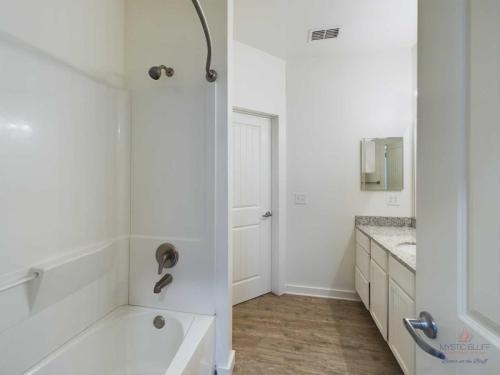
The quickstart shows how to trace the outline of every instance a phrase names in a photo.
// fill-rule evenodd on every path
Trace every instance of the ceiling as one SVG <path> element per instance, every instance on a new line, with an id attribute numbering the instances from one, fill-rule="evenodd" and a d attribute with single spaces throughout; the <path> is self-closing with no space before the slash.
<path id="1" fill-rule="evenodd" d="M 410 47 L 416 44 L 417 36 L 417 0 L 235 0 L 234 33 L 235 39 L 265 51 L 281 58 L 311 57 L 329 55 L 346 51 L 360 51 Z M 312 42 L 308 42 L 308 31 L 313 28 L 339 26 L 341 30 L 338 38 Z"/>

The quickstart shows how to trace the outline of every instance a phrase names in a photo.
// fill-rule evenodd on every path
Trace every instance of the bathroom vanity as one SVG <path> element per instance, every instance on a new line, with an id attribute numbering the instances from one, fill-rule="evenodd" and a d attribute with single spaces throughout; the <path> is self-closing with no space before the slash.
<path id="1" fill-rule="evenodd" d="M 356 252 L 355 287 L 363 303 L 370 313 L 381 334 L 391 349 L 405 374 L 410 375 L 415 374 L 415 344 L 403 325 L 402 318 L 415 315 L 416 238 L 413 219 L 402 218 L 356 217 Z"/>

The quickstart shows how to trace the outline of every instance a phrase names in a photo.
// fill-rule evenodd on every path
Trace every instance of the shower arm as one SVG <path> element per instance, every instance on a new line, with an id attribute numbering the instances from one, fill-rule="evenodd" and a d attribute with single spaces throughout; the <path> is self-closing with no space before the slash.
<path id="1" fill-rule="evenodd" d="M 211 68 L 212 50 L 212 43 L 209 30 L 203 10 L 200 5 L 199 0 L 191 0 L 194 6 L 199 17 L 205 35 L 207 47 L 206 71 L 206 78 L 208 82 L 215 82 L 217 78 L 217 72 Z"/>

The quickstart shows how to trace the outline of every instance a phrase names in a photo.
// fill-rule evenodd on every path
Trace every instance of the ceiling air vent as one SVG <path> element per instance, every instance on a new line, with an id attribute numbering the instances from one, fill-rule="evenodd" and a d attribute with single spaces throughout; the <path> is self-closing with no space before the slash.
<path id="1" fill-rule="evenodd" d="M 308 40 L 310 42 L 318 41 L 321 40 L 337 38 L 340 32 L 340 27 L 331 27 L 327 28 L 313 29 L 309 31 Z"/>

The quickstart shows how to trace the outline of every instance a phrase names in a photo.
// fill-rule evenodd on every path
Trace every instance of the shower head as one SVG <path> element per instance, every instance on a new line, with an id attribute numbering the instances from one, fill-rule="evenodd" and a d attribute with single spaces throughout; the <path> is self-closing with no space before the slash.
<path id="1" fill-rule="evenodd" d="M 148 73 L 151 78 L 155 80 L 159 80 L 161 78 L 162 70 L 165 70 L 165 73 L 167 77 L 172 77 L 174 74 L 174 69 L 170 67 L 167 67 L 163 65 L 159 65 L 161 66 L 154 66 L 150 68 Z"/>
<path id="2" fill-rule="evenodd" d="M 149 68 L 149 75 L 152 79 L 157 80 L 161 77 L 161 69 L 158 67 L 154 67 L 156 66 Z"/>

